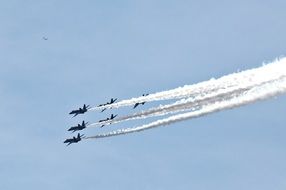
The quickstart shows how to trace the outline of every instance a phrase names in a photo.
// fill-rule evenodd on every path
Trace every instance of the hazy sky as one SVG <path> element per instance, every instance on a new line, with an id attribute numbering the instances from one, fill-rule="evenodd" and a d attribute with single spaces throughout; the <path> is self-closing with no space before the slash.
<path id="1" fill-rule="evenodd" d="M 285 54 L 286 35 L 286 23 L 285 0 L 262 1 L 257 0 L 221 1 L 200 0 L 194 1 L 155 1 L 147 0 L 137 1 L 51 0 L 47 1 L 25 0 L 1 0 L 0 5 L 0 127 L 0 189 L 7 190 L 30 189 L 55 190 L 93 189 L 120 190 L 132 189 L 141 190 L 178 190 L 193 189 L 200 190 L 211 189 L 216 190 L 267 189 L 286 190 L 286 170 L 285 107 L 286 95 L 262 102 L 232 110 L 225 111 L 200 118 L 186 121 L 136 134 L 96 140 L 87 140 L 66 148 L 62 141 L 72 135 L 66 130 L 84 119 L 93 122 L 107 117 L 111 113 L 126 114 L 134 111 L 129 108 L 103 113 L 91 112 L 73 119 L 68 115 L 69 111 L 80 106 L 84 103 L 95 105 L 105 102 L 112 97 L 124 99 L 195 83 L 241 70 L 257 67 Z M 87 135 L 93 135 L 105 131 L 119 128 L 136 126 L 154 120 L 128 122 L 101 129 L 91 128 L 83 132 Z M 138 107 L 138 110 L 155 105 L 154 103 Z"/>

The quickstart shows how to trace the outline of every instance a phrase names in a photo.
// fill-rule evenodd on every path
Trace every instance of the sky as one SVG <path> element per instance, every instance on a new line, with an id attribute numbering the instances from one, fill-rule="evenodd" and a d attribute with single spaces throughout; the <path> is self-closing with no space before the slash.
<path id="1" fill-rule="evenodd" d="M 122 99 L 140 96 L 144 93 L 151 93 L 174 88 L 188 84 L 192 84 L 231 73 L 260 66 L 284 55 L 286 40 L 285 10 L 286 2 L 282 0 L 265 1 L 253 0 L 229 1 L 220 0 L 178 1 L 124 0 L 118 1 L 64 0 L 35 1 L 1 0 L 0 5 L 0 127 L 0 189 L 11 190 L 22 189 L 63 190 L 90 189 L 122 190 L 130 189 L 147 190 L 192 189 L 203 190 L 207 189 L 222 190 L 256 189 L 263 190 L 269 189 L 284 190 L 286 186 L 286 150 L 285 127 L 286 117 L 284 117 L 286 96 L 280 96 L 269 100 L 187 121 L 135 134 L 95 140 L 86 140 L 72 146 L 65 147 L 63 140 L 72 136 L 66 129 L 84 120 L 94 122 L 107 117 L 112 113 L 125 114 L 134 112 L 131 108 L 109 111 L 104 113 L 90 112 L 83 116 L 72 118 L 67 113 L 85 103 L 94 106 L 108 101 L 111 97 Z M 106 127 L 105 129 L 91 128 L 84 131 L 84 135 L 93 135 L 117 128 L 137 126 L 154 120 L 149 120 L 128 122 Z M 151 107 L 159 103 L 148 103 L 137 110 Z"/>

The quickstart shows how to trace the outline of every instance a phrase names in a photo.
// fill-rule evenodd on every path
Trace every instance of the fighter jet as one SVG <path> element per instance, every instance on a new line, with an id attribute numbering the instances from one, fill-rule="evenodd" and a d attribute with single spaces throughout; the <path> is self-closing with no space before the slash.
<path id="1" fill-rule="evenodd" d="M 100 107 L 112 104 L 117 100 L 117 98 L 113 99 L 112 97 L 109 103 L 108 101 L 107 103 L 98 105 L 98 107 Z M 104 110 L 103 108 L 101 112 L 105 111 L 107 108 L 104 108 Z"/>
<path id="2" fill-rule="evenodd" d="M 88 108 L 89 110 L 89 105 L 87 106 L 84 104 L 83 108 L 80 108 L 76 110 L 72 110 L 69 114 L 75 114 L 73 117 L 77 116 L 79 114 L 85 114 L 83 113 L 87 112 Z"/>
<path id="3" fill-rule="evenodd" d="M 79 132 L 76 138 L 75 135 L 73 138 L 67 139 L 63 142 L 66 143 L 68 143 L 67 146 L 73 143 L 78 143 L 80 140 L 81 142 L 81 140 L 83 136 L 82 134 L 81 136 Z"/>
<path id="4" fill-rule="evenodd" d="M 74 126 L 68 129 L 68 131 L 72 131 L 72 133 L 79 130 L 83 130 L 85 127 L 86 129 L 86 127 L 88 124 L 88 122 L 85 123 L 85 121 L 82 121 L 82 124 L 78 124 L 77 126 Z"/>
<path id="5" fill-rule="evenodd" d="M 142 105 L 143 105 L 147 102 L 139 102 L 141 103 L 136 103 L 133 108 L 134 109 L 141 104 Z M 144 94 L 141 96 L 148 96 L 150 94 Z"/>
<path id="6" fill-rule="evenodd" d="M 117 113 L 116 115 L 111 114 L 111 117 L 110 118 L 102 119 L 104 120 L 99 120 L 99 123 L 107 121 L 112 120 L 116 117 L 117 117 Z M 106 126 L 104 124 L 100 127 L 103 128 L 101 127 Z"/>

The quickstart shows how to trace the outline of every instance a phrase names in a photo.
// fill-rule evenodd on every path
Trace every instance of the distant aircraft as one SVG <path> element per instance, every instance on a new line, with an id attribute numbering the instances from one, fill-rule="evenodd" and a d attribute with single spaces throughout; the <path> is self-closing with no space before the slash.
<path id="1" fill-rule="evenodd" d="M 43 37 L 43 40 L 48 40 L 48 38 L 47 37 Z"/>
<path id="2" fill-rule="evenodd" d="M 81 142 L 81 140 L 83 136 L 82 134 L 81 136 L 79 132 L 76 138 L 75 135 L 73 138 L 67 139 L 63 142 L 66 143 L 68 143 L 67 146 L 73 143 L 78 143 L 80 140 Z"/>
<path id="3" fill-rule="evenodd" d="M 143 105 L 147 102 L 139 102 L 141 103 L 136 103 L 133 108 L 134 109 L 141 104 L 142 105 Z M 148 96 L 150 94 L 144 94 L 141 96 Z"/>
<path id="4" fill-rule="evenodd" d="M 99 123 L 107 121 L 112 120 L 116 117 L 118 116 L 116 115 L 111 114 L 111 116 L 112 117 L 101 120 L 99 120 Z M 105 126 L 104 123 L 101 127 Z"/>
<path id="5" fill-rule="evenodd" d="M 85 121 L 82 121 L 82 124 L 78 124 L 77 126 L 74 126 L 68 129 L 68 131 L 72 131 L 72 133 L 79 130 L 83 130 L 85 127 L 86 129 L 86 127 L 88 124 L 88 122 L 85 123 Z"/>
<path id="6" fill-rule="evenodd" d="M 84 104 L 83 108 L 80 108 L 76 110 L 72 110 L 69 114 L 75 114 L 73 117 L 77 116 L 79 114 L 85 114 L 83 113 L 87 112 L 88 108 L 89 110 L 89 105 L 87 106 Z"/>
<path id="7" fill-rule="evenodd" d="M 112 104 L 117 100 L 117 98 L 113 99 L 112 97 L 109 103 L 108 101 L 107 103 L 98 105 L 98 107 L 100 107 Z M 104 108 L 104 110 L 103 108 L 101 112 L 105 111 L 107 108 Z"/>

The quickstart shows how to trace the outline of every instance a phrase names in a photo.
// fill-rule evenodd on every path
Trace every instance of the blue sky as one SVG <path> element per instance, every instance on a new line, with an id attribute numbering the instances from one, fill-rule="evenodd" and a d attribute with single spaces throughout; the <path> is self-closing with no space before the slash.
<path id="1" fill-rule="evenodd" d="M 84 141 L 68 148 L 61 142 L 71 135 L 65 130 L 83 119 L 93 122 L 108 116 L 112 112 L 100 113 L 93 112 L 73 119 L 67 114 L 71 109 L 79 107 L 84 103 L 95 105 L 102 103 L 113 97 L 123 99 L 195 83 L 241 70 L 255 67 L 285 54 L 286 37 L 285 10 L 286 2 L 281 0 L 265 1 L 252 0 L 230 1 L 129 1 L 125 0 L 119 1 L 60 1 L 10 0 L 0 2 L 0 104 L 0 124 L 1 128 L 0 141 L 0 189 L 10 190 L 19 189 L 113 189 L 154 189 L 158 190 L 179 189 L 215 189 L 220 190 L 235 189 L 272 189 L 281 190 L 286 188 L 285 139 L 285 95 L 270 100 L 188 121 L 135 134 L 105 139 Z M 109 127 L 111 129 L 138 125 L 145 121 L 137 121 Z M 100 133 L 100 129 L 93 128 L 85 131 L 86 136 Z M 120 114 L 130 113 L 130 109 L 123 109 L 116 112 Z M 43 36 L 48 37 L 48 41 L 42 40 Z M 147 104 L 144 108 L 152 106 Z"/>

